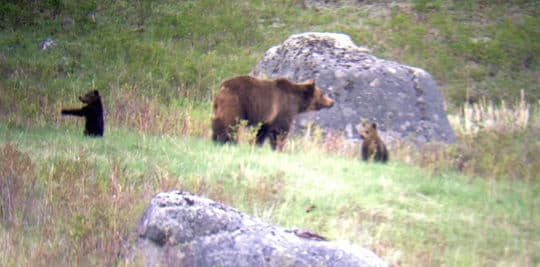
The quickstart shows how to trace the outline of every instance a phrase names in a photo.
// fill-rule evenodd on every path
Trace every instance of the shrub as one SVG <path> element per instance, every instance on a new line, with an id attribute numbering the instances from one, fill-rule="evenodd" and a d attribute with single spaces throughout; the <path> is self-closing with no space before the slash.
<path id="1" fill-rule="evenodd" d="M 520 99 L 515 105 L 508 105 L 505 101 L 501 101 L 498 105 L 484 100 L 474 104 L 464 104 L 461 116 L 450 116 L 450 121 L 460 140 L 455 150 L 453 151 L 458 169 L 472 175 L 477 175 L 492 179 L 539 179 L 533 174 L 539 172 L 540 144 L 537 139 L 540 128 L 538 122 L 540 120 L 539 105 L 532 106 L 526 102 L 523 90 Z"/>
<path id="2" fill-rule="evenodd" d="M 13 144 L 7 143 L 0 148 L 0 175 L 0 222 L 9 226 L 19 226 L 28 224 L 34 208 L 36 200 L 36 177 L 34 171 L 34 165 L 28 155 L 19 151 Z"/>
<path id="3" fill-rule="evenodd" d="M 440 9 L 442 4 L 441 1 L 442 0 L 431 1 L 433 0 L 414 0 L 414 8 L 419 11 L 422 12 L 424 12 L 432 10 L 436 11 Z"/>

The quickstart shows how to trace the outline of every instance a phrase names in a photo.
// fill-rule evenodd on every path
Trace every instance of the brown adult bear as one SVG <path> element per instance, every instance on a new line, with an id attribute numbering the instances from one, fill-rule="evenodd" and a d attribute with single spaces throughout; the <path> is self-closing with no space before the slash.
<path id="1" fill-rule="evenodd" d="M 312 80 L 301 83 L 295 83 L 283 78 L 272 80 L 264 80 L 249 76 L 238 76 L 222 82 L 220 89 L 215 98 L 213 106 L 214 112 L 212 123 L 213 134 L 212 139 L 219 143 L 236 142 L 232 136 L 235 126 L 241 120 L 247 121 L 248 126 L 260 127 L 256 135 L 256 143 L 261 146 L 268 136 L 272 149 L 282 149 L 286 137 L 290 129 L 291 124 L 296 115 L 303 112 L 319 110 L 323 108 L 331 108 L 335 102 L 321 91 Z"/>
<path id="2" fill-rule="evenodd" d="M 363 122 L 360 128 L 358 124 L 357 129 L 363 141 L 361 148 L 362 158 L 364 161 L 368 161 L 371 157 L 375 161 L 385 163 L 388 161 L 388 152 L 386 146 L 378 134 L 377 127 L 375 123 L 370 124 Z"/>
<path id="3" fill-rule="evenodd" d="M 61 114 L 64 115 L 70 115 L 82 117 L 86 118 L 84 135 L 94 137 L 99 137 L 103 136 L 104 130 L 104 125 L 103 108 L 101 98 L 99 93 L 96 89 L 78 97 L 80 101 L 86 104 L 86 105 L 79 109 L 62 109 Z"/>

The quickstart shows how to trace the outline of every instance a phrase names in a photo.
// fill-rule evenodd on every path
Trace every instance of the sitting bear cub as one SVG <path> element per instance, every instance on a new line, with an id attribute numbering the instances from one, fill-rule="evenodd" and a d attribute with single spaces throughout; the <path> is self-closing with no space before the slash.
<path id="1" fill-rule="evenodd" d="M 386 146 L 382 140 L 379 136 L 377 130 L 377 126 L 375 123 L 369 124 L 364 122 L 361 126 L 358 124 L 357 129 L 363 141 L 361 148 L 362 158 L 364 161 L 368 161 L 371 157 L 375 161 L 385 163 L 388 161 L 388 152 Z"/>

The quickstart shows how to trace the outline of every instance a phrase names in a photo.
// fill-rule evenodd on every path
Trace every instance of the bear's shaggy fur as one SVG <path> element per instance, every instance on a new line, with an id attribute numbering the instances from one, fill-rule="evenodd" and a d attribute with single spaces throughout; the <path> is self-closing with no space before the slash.
<path id="1" fill-rule="evenodd" d="M 64 115 L 70 115 L 82 117 L 86 118 L 84 135 L 94 137 L 99 137 L 103 136 L 104 132 L 104 121 L 103 108 L 101 98 L 99 93 L 97 90 L 93 90 L 85 94 L 86 95 L 79 96 L 79 100 L 86 105 L 79 109 L 62 109 L 61 114 Z"/>
<path id="2" fill-rule="evenodd" d="M 313 81 L 308 81 L 301 83 L 295 83 L 283 78 L 272 80 L 264 80 L 249 76 L 238 76 L 223 82 L 214 100 L 213 107 L 214 115 L 212 120 L 213 140 L 221 143 L 236 142 L 232 136 L 235 126 L 242 120 L 247 121 L 248 126 L 260 127 L 256 135 L 256 143 L 261 146 L 268 137 L 272 148 L 281 150 L 294 118 L 299 113 L 333 107 L 334 101 L 325 95 L 321 89 L 317 87 Z"/>
<path id="3" fill-rule="evenodd" d="M 368 161 L 371 157 L 375 161 L 385 163 L 388 161 L 388 152 L 386 146 L 378 134 L 377 127 L 376 123 L 369 124 L 364 122 L 356 127 L 363 141 L 361 148 L 362 158 L 364 161 Z"/>

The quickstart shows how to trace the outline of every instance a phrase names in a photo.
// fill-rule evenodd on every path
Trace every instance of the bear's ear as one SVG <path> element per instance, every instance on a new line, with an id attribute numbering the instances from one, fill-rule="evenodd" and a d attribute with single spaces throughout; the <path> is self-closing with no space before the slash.
<path id="1" fill-rule="evenodd" d="M 99 97 L 100 96 L 98 90 L 94 90 L 92 93 L 95 97 Z"/>
<path id="2" fill-rule="evenodd" d="M 377 127 L 376 123 L 372 123 L 372 125 L 371 125 L 373 129 L 377 129 Z"/>
<path id="3" fill-rule="evenodd" d="M 315 82 L 313 80 L 309 80 L 307 81 L 306 81 L 303 83 L 306 87 L 307 89 L 311 90 L 315 89 L 316 85 L 315 87 Z"/>
<path id="4" fill-rule="evenodd" d="M 302 83 L 304 90 L 303 90 L 305 95 L 308 97 L 309 97 L 313 96 L 316 87 L 315 86 L 315 82 L 311 80 L 309 80 L 307 81 Z"/>

